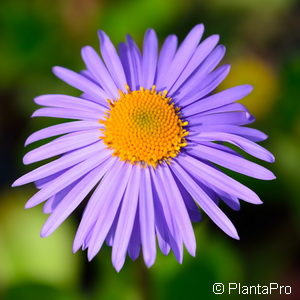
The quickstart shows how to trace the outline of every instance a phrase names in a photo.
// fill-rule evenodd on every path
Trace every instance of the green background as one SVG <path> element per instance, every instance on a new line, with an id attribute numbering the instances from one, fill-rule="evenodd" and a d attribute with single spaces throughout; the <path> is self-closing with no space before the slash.
<path id="1" fill-rule="evenodd" d="M 242 299 L 239 295 L 221 296 L 212 294 L 212 283 L 240 282 L 247 285 L 266 284 L 273 282 L 292 285 L 292 294 L 289 298 L 300 299 L 299 251 L 300 199 L 300 139 L 300 2 L 293 0 L 185 0 L 122 0 L 112 1 L 80 0 L 8 1 L 1 0 L 0 8 L 0 167 L 0 299 L 131 299 Z M 32 185 L 13 189 L 9 185 L 18 177 L 34 167 L 22 165 L 22 157 L 31 147 L 24 149 L 23 145 L 27 136 L 36 130 L 60 121 L 46 118 L 31 119 L 30 115 L 36 108 L 32 100 L 35 96 L 48 93 L 66 93 L 77 95 L 77 91 L 55 78 L 51 71 L 51 66 L 60 65 L 79 71 L 84 67 L 79 55 L 81 47 L 89 44 L 98 48 L 96 31 L 101 28 L 107 32 L 115 44 L 123 40 L 126 33 L 130 33 L 140 46 L 145 30 L 151 26 L 156 29 L 160 42 L 170 33 L 176 33 L 181 40 L 196 23 L 204 23 L 206 27 L 205 36 L 216 33 L 221 34 L 221 41 L 227 48 L 226 63 L 232 64 L 232 71 L 219 89 L 243 83 L 253 84 L 256 90 L 243 101 L 257 118 L 254 127 L 267 133 L 270 138 L 262 144 L 274 153 L 277 161 L 270 168 L 278 177 L 276 181 L 266 182 L 235 175 L 233 176 L 252 188 L 259 194 L 265 204 L 258 206 L 242 203 L 241 211 L 235 212 L 223 207 L 238 229 L 241 240 L 235 241 L 226 236 L 206 217 L 202 223 L 194 225 L 197 241 L 197 257 L 192 259 L 186 252 L 183 264 L 179 265 L 171 254 L 166 257 L 159 254 L 155 265 L 150 269 L 145 268 L 141 259 L 134 263 L 128 260 L 118 275 L 110 264 L 110 249 L 105 247 L 91 263 L 87 262 L 85 253 L 71 254 L 72 241 L 81 212 L 67 220 L 50 238 L 40 239 L 39 232 L 46 217 L 39 207 L 27 211 L 23 209 L 25 202 L 36 191 Z M 271 295 L 265 299 L 282 299 L 286 297 Z"/>

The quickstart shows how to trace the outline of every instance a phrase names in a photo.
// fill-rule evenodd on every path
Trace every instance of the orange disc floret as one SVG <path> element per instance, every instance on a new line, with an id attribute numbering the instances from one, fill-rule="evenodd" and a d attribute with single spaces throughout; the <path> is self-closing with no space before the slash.
<path id="1" fill-rule="evenodd" d="M 103 134 L 101 138 L 108 147 L 113 150 L 114 155 L 119 157 L 121 160 L 144 165 L 156 166 L 163 161 L 168 161 L 177 156 L 181 148 L 187 145 L 185 138 L 189 133 L 183 128 L 188 124 L 181 120 L 179 114 L 179 109 L 175 107 L 170 98 L 166 97 L 166 92 L 157 92 L 154 85 L 151 90 L 141 88 L 140 90 L 130 91 L 129 88 L 127 93 L 120 92 L 120 98 L 115 101 L 109 101 L 110 107 L 104 119 L 99 121 L 105 126 L 102 130 Z"/>

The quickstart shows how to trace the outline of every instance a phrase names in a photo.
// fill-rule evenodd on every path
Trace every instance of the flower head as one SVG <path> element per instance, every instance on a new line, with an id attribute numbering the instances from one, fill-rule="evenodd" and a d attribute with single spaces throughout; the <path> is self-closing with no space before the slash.
<path id="1" fill-rule="evenodd" d="M 148 30 L 145 35 L 142 53 L 129 35 L 125 43 L 120 44 L 118 53 L 106 33 L 99 31 L 101 58 L 92 47 L 82 48 L 82 56 L 87 70 L 77 73 L 61 67 L 53 67 L 54 74 L 67 83 L 83 92 L 80 97 L 54 94 L 35 97 L 35 102 L 43 107 L 36 110 L 32 117 L 51 117 L 77 120 L 56 125 L 34 132 L 26 141 L 26 145 L 50 137 L 61 136 L 25 154 L 23 162 L 28 164 L 57 156 L 61 156 L 17 179 L 13 186 L 34 182 L 39 190 L 26 204 L 26 209 L 44 203 L 44 212 L 50 214 L 40 234 L 44 237 L 51 235 L 91 192 L 75 237 L 73 250 L 86 249 L 91 260 L 100 250 L 104 242 L 112 248 L 112 259 L 114 267 L 119 270 L 123 267 L 127 253 L 135 260 L 142 251 L 146 266 L 152 266 L 156 256 L 156 238 L 161 251 L 167 255 L 171 249 L 177 260 L 183 262 L 183 244 L 191 255 L 195 255 L 196 247 L 195 237 L 191 223 L 201 221 L 200 209 L 227 234 L 235 239 L 239 238 L 236 229 L 218 205 L 221 200 L 234 209 L 239 209 L 241 200 L 256 204 L 262 203 L 255 193 L 220 170 L 219 166 L 259 179 L 270 180 L 276 178 L 269 170 L 244 158 L 241 154 L 223 143 L 229 143 L 257 158 L 270 162 L 274 161 L 273 155 L 256 143 L 267 138 L 264 133 L 246 126 L 255 120 L 244 106 L 236 102 L 251 92 L 252 87 L 248 85 L 237 86 L 218 93 L 211 94 L 229 72 L 229 65 L 218 66 L 225 53 L 225 46 L 217 45 L 219 37 L 215 34 L 200 42 L 204 29 L 203 25 L 196 25 L 177 48 L 177 36 L 168 35 L 159 52 L 157 38 L 154 30 Z"/>
<path id="2" fill-rule="evenodd" d="M 140 90 L 132 91 L 128 89 L 128 93 L 121 92 L 120 98 L 115 103 L 111 103 L 105 119 L 100 121 L 104 126 L 102 138 L 105 144 L 110 148 L 114 150 L 114 154 L 122 160 L 147 166 L 155 166 L 164 161 L 167 161 L 179 154 L 181 147 L 186 146 L 185 136 L 189 133 L 183 127 L 187 125 L 187 122 L 183 122 L 180 118 L 178 110 L 170 100 L 172 99 L 166 97 L 164 92 L 157 93 L 154 85 L 150 91 L 140 87 Z"/>

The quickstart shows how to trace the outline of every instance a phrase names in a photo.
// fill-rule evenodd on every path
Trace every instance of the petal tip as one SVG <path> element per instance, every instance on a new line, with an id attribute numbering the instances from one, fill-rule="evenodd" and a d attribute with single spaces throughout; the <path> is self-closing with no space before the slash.
<path id="1" fill-rule="evenodd" d="M 238 234 L 237 234 L 233 236 L 232 237 L 236 240 L 240 240 L 240 238 Z"/>
<path id="2" fill-rule="evenodd" d="M 27 153 L 23 158 L 23 164 L 26 165 L 30 164 L 31 162 L 30 158 L 27 156 Z"/>
<path id="3" fill-rule="evenodd" d="M 202 31 L 203 32 L 205 28 L 204 24 L 202 23 L 195 25 L 194 29 L 199 30 L 197 31 Z"/>
<path id="4" fill-rule="evenodd" d="M 74 255 L 78 250 L 79 250 L 80 246 L 78 248 L 78 245 L 73 243 L 72 251 Z"/>
<path id="5" fill-rule="evenodd" d="M 34 142 L 34 138 L 33 140 L 32 136 L 30 136 L 25 140 L 24 145 L 25 147 L 28 146 L 28 145 L 33 143 Z"/>
<path id="6" fill-rule="evenodd" d="M 238 233 L 235 227 L 233 227 L 228 234 L 229 234 L 229 236 L 236 240 L 240 240 L 240 238 Z"/>
<path id="7" fill-rule="evenodd" d="M 83 58 L 83 60 L 89 50 L 89 46 L 83 46 L 81 49 L 81 55 Z"/>
<path id="8" fill-rule="evenodd" d="M 275 161 L 275 156 L 272 154 L 270 154 L 270 163 L 274 163 Z M 273 173 L 273 175 L 274 175 L 274 174 Z"/>
<path id="9" fill-rule="evenodd" d="M 156 258 L 155 255 L 153 256 L 148 256 L 144 257 L 144 261 L 146 266 L 148 267 L 146 268 L 150 268 L 154 263 Z"/>
<path id="10" fill-rule="evenodd" d="M 277 178 L 274 173 L 270 171 L 271 174 L 270 175 L 269 180 L 275 180 Z"/>
<path id="11" fill-rule="evenodd" d="M 188 249 L 189 254 L 193 257 L 197 256 L 196 255 L 196 247 L 193 249 Z"/>
<path id="12" fill-rule="evenodd" d="M 72 248 L 72 252 L 75 253 L 79 250 L 82 244 L 81 240 L 78 235 L 78 232 L 77 232 L 74 239 Z"/>
<path id="13" fill-rule="evenodd" d="M 98 245 L 94 245 L 92 246 L 91 247 L 89 246 L 86 247 L 84 248 L 88 248 L 87 255 L 88 261 L 92 261 L 98 253 L 99 252 L 99 248 Z M 85 246 L 83 242 L 83 246 L 82 244 L 83 247 Z"/>
<path id="14" fill-rule="evenodd" d="M 225 45 L 224 45 L 221 44 L 217 46 L 223 54 L 224 53 L 226 52 L 226 48 Z"/>
<path id="15" fill-rule="evenodd" d="M 153 35 L 154 34 L 155 36 L 156 33 L 154 29 L 152 28 L 148 28 L 146 31 L 146 35 L 149 34 Z"/>
<path id="16" fill-rule="evenodd" d="M 45 95 L 41 95 L 33 98 L 34 103 L 39 104 L 37 105 L 42 105 L 40 101 L 40 100 L 44 98 Z"/>
<path id="17" fill-rule="evenodd" d="M 19 179 L 15 180 L 11 185 L 11 187 L 16 187 L 22 184 L 19 184 Z"/>
<path id="18" fill-rule="evenodd" d="M 206 39 L 208 40 L 209 38 L 210 42 L 211 42 L 215 44 L 217 44 L 218 43 L 220 39 L 220 35 L 218 34 L 214 34 L 210 36 Z"/>
<path id="19" fill-rule="evenodd" d="M 32 204 L 29 200 L 25 205 L 24 207 L 25 209 L 29 209 L 35 206 L 33 205 Z"/>
<path id="20" fill-rule="evenodd" d="M 31 114 L 31 118 L 37 117 L 38 115 L 37 111 L 35 111 Z"/>
<path id="21" fill-rule="evenodd" d="M 114 267 L 117 273 L 119 273 L 121 270 L 123 266 L 124 262 L 119 264 L 114 264 Z"/>
<path id="22" fill-rule="evenodd" d="M 53 68 L 52 66 L 52 71 L 57 77 L 58 75 L 62 69 L 63 68 L 59 66 L 55 66 Z"/>
<path id="23" fill-rule="evenodd" d="M 97 254 L 93 252 L 95 251 L 89 251 L 90 249 L 89 247 L 88 252 L 88 253 L 87 257 L 89 262 L 91 262 L 96 255 Z"/>
<path id="24" fill-rule="evenodd" d="M 106 40 L 104 39 L 109 39 L 106 33 L 102 30 L 98 30 L 98 36 L 100 40 L 101 44 L 102 43 Z"/>
<path id="25" fill-rule="evenodd" d="M 254 89 L 253 85 L 248 84 L 244 84 L 246 85 L 243 85 L 243 87 L 245 90 L 245 96 L 249 95 L 253 90 Z"/>
<path id="26" fill-rule="evenodd" d="M 259 205 L 263 204 L 262 200 L 257 196 L 257 197 L 252 199 L 251 203 L 254 204 Z"/>
<path id="27" fill-rule="evenodd" d="M 43 238 L 45 238 L 49 235 L 46 229 L 43 228 L 45 227 L 43 227 L 40 233 L 40 237 Z"/>
<path id="28" fill-rule="evenodd" d="M 225 64 L 222 66 L 224 69 L 224 71 L 229 72 L 231 68 L 231 65 L 229 64 Z"/>

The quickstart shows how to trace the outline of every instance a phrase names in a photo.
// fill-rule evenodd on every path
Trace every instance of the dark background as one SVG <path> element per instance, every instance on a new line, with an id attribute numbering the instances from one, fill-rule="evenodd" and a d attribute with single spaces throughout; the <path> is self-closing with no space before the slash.
<path id="1" fill-rule="evenodd" d="M 216 299 L 225 297 L 212 295 L 213 282 L 240 282 L 247 285 L 266 284 L 273 282 L 292 286 L 292 294 L 288 299 L 300 299 L 299 249 L 300 201 L 300 108 L 300 2 L 293 0 L 185 0 L 135 0 L 100 1 L 92 0 L 40 1 L 2 0 L 0 4 L 0 174 L 0 299 L 172 299 Z M 225 88 L 244 83 L 254 84 L 255 91 L 243 101 L 257 118 L 254 127 L 266 132 L 270 138 L 262 144 L 274 153 L 276 160 L 275 164 L 268 166 L 278 177 L 276 181 L 266 182 L 239 176 L 234 177 L 256 190 L 265 204 L 258 206 L 243 203 L 241 211 L 235 212 L 223 207 L 238 229 L 241 240 L 235 241 L 226 236 L 207 219 L 195 226 L 197 242 L 197 255 L 195 259 L 185 254 L 183 265 L 179 265 L 172 255 L 165 257 L 159 254 L 155 265 L 148 271 L 140 260 L 134 263 L 128 260 L 118 275 L 112 267 L 110 260 L 110 249 L 104 248 L 92 263 L 88 263 L 84 253 L 71 254 L 72 241 L 80 213 L 67 221 L 49 238 L 43 239 L 39 238 L 39 231 L 46 218 L 39 207 L 29 210 L 23 210 L 24 202 L 36 191 L 32 185 L 13 189 L 9 186 L 16 178 L 35 167 L 22 165 L 22 156 L 29 150 L 22 147 L 26 138 L 33 131 L 60 121 L 46 118 L 30 119 L 35 107 L 32 98 L 40 94 L 53 93 L 68 93 L 76 96 L 78 92 L 56 79 L 51 72 L 52 65 L 61 65 L 78 71 L 84 68 L 80 58 L 80 47 L 89 44 L 98 48 L 96 30 L 101 28 L 107 32 L 115 44 L 123 40 L 126 33 L 130 33 L 140 46 L 147 27 L 155 27 L 161 43 L 168 33 L 175 33 L 182 39 L 196 23 L 205 23 L 207 36 L 218 32 L 221 36 L 221 41 L 227 48 L 226 63 L 232 64 L 232 71 L 220 88 Z M 270 295 L 265 299 L 283 299 L 288 296 Z M 243 296 L 236 295 L 229 297 L 239 299 Z"/>

